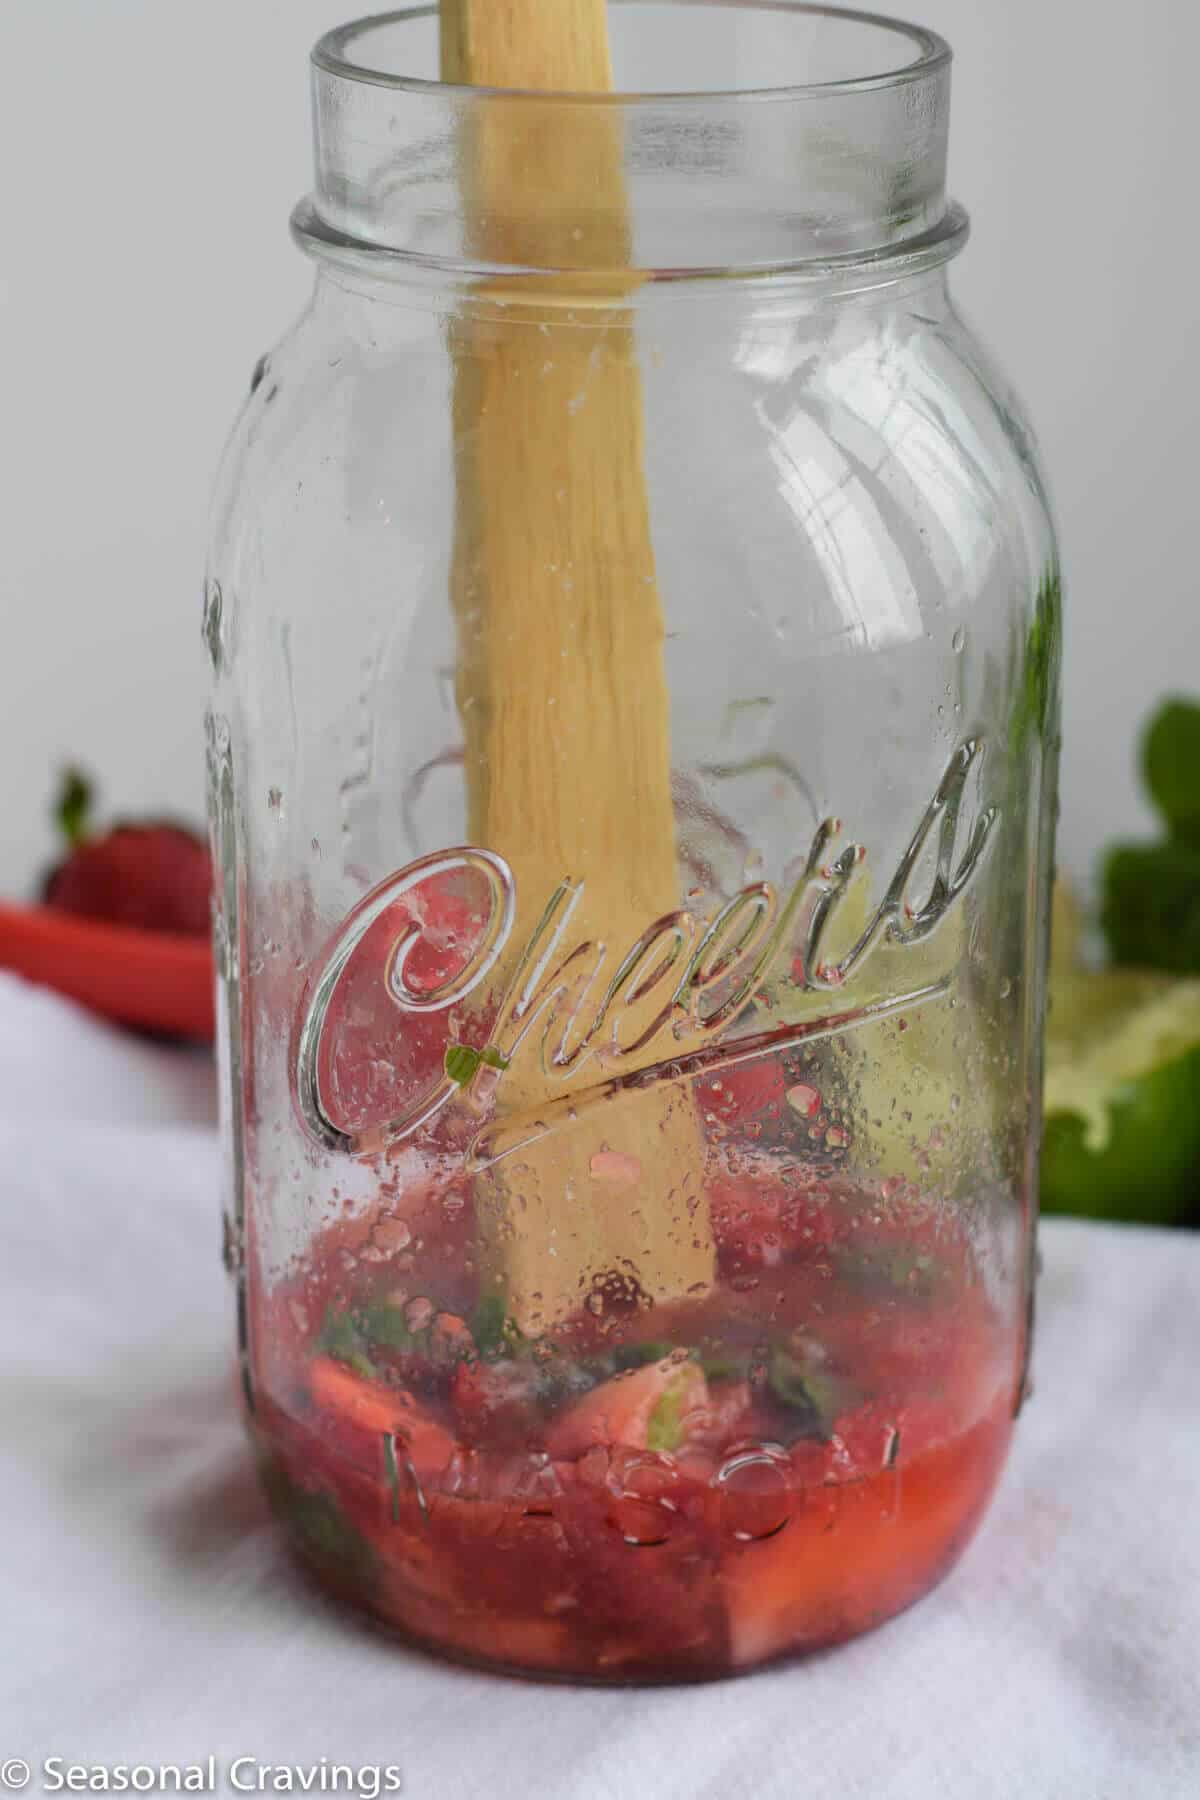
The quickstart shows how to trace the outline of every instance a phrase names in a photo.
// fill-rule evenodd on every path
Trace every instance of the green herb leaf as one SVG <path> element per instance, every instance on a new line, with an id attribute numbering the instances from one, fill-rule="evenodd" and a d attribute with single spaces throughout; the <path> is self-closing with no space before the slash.
<path id="1" fill-rule="evenodd" d="M 446 1048 L 444 1060 L 445 1073 L 450 1080 L 461 1087 L 465 1087 L 474 1076 L 482 1060 L 480 1052 L 467 1046 L 452 1044 Z"/>
<path id="2" fill-rule="evenodd" d="M 504 1342 L 504 1331 L 507 1314 L 505 1299 L 501 1294 L 492 1293 L 481 1296 L 470 1318 L 471 1331 L 477 1348 L 481 1355 L 491 1355 L 499 1351 Z"/>
<path id="3" fill-rule="evenodd" d="M 701 1354 L 698 1358 L 699 1365 L 708 1383 L 714 1383 L 744 1379 L 747 1373 L 748 1359 L 739 1360 L 729 1355 L 715 1354 L 710 1356 Z"/>
<path id="4" fill-rule="evenodd" d="M 798 1415 L 801 1435 L 828 1440 L 832 1435 L 838 1415 L 846 1409 L 851 1397 L 850 1385 L 839 1377 L 810 1366 L 776 1346 L 771 1352 L 768 1364 L 768 1387 L 775 1400 L 786 1409 Z"/>
<path id="5" fill-rule="evenodd" d="M 1062 635 L 1062 587 L 1060 570 L 1053 564 L 1044 573 L 1035 599 L 1034 615 L 1025 643 L 1019 687 L 1010 729 L 1010 745 L 1014 761 L 1021 766 L 1031 737 L 1047 738 L 1053 726 L 1056 731 Z"/>
<path id="6" fill-rule="evenodd" d="M 613 1360 L 615 1369 L 621 1372 L 639 1368 L 663 1361 L 672 1354 L 673 1346 L 665 1342 L 647 1342 L 621 1346 L 616 1349 Z"/>
<path id="7" fill-rule="evenodd" d="M 480 1355 L 490 1360 L 500 1357 L 517 1355 L 528 1347 L 529 1341 L 508 1313 L 505 1296 L 497 1293 L 489 1293 L 480 1297 L 468 1321 L 476 1347 Z"/>
<path id="8" fill-rule="evenodd" d="M 445 1072 L 449 1079 L 464 1088 L 473 1078 L 481 1065 L 501 1072 L 509 1068 L 509 1060 L 493 1047 L 489 1046 L 480 1051 L 464 1045 L 452 1044 L 446 1050 L 444 1060 Z"/>
<path id="9" fill-rule="evenodd" d="M 1101 922 L 1114 962 L 1179 974 L 1200 974 L 1200 851 L 1179 842 L 1157 846 L 1118 846 L 1109 853 L 1104 866 Z"/>
<path id="10" fill-rule="evenodd" d="M 373 1302 L 356 1315 L 362 1333 L 371 1349 L 381 1348 L 401 1352 L 410 1352 L 427 1344 L 428 1333 L 414 1333 L 409 1326 L 403 1308 L 390 1302 Z"/>
<path id="11" fill-rule="evenodd" d="M 1175 697 L 1164 704 L 1151 721 L 1143 743 L 1142 772 L 1151 799 L 1167 823 L 1169 833 L 1173 840 L 1200 852 L 1200 702 Z"/>
<path id="12" fill-rule="evenodd" d="M 927 1301 L 934 1295 L 945 1276 L 944 1266 L 932 1255 L 911 1250 L 875 1250 L 854 1248 L 836 1251 L 835 1258 L 839 1273 L 843 1278 L 870 1292 L 900 1295 Z"/>
<path id="13" fill-rule="evenodd" d="M 328 1356 L 350 1368 L 364 1379 L 376 1379 L 377 1371 L 368 1354 L 368 1345 L 352 1311 L 335 1312 L 332 1306 L 327 1312 L 315 1346 L 317 1352 Z"/>
<path id="14" fill-rule="evenodd" d="M 93 788 L 87 777 L 78 768 L 69 768 L 64 773 L 55 807 L 56 823 L 69 844 L 74 848 L 84 843 L 89 835 L 88 823 L 93 801 Z"/>
<path id="15" fill-rule="evenodd" d="M 293 1481 L 278 1464 L 269 1464 L 264 1471 L 264 1483 L 271 1506 L 276 1515 L 293 1533 L 302 1551 L 318 1564 L 340 1573 L 366 1578 L 374 1568 L 376 1556 L 371 1546 L 347 1518 L 333 1498 L 324 1493 L 305 1489 Z"/>

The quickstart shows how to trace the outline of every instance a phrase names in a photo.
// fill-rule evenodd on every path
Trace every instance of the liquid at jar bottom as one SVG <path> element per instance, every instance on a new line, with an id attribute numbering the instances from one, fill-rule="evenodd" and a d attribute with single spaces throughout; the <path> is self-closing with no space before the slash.
<path id="1" fill-rule="evenodd" d="M 963 1226 L 911 1192 L 882 1202 L 879 1193 L 827 1180 L 797 1192 L 765 1158 L 751 1176 L 709 1186 L 720 1254 L 718 1286 L 701 1301 L 585 1310 L 547 1345 L 524 1341 L 465 1275 L 469 1205 L 430 1208 L 407 1279 L 398 1285 L 395 1258 L 349 1256 L 346 1226 L 333 1226 L 255 1311 L 270 1359 L 261 1365 L 251 1426 L 269 1495 L 301 1558 L 328 1588 L 397 1631 L 460 1657 L 510 1670 L 614 1682 L 716 1677 L 853 1637 L 911 1605 L 952 1567 L 979 1523 L 1005 1458 L 1013 1415 L 1014 1349 Z"/>

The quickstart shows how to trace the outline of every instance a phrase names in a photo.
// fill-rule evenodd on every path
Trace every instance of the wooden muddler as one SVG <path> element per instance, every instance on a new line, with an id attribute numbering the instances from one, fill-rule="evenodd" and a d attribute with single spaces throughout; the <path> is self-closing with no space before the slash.
<path id="1" fill-rule="evenodd" d="M 606 956 L 591 994 L 590 1016 L 624 957 L 656 920 L 680 906 L 671 790 L 669 701 L 643 460 L 643 407 L 630 301 L 633 291 L 620 119 L 612 107 L 481 99 L 462 169 L 472 257 L 497 268 L 603 271 L 602 281 L 525 274 L 485 280 L 452 327 L 457 510 L 454 586 L 471 839 L 506 856 L 518 881 L 518 941 L 526 942 L 563 879 L 583 886 L 562 951 L 586 940 Z M 703 1291 L 713 1279 L 714 1253 L 701 1183 L 704 1145 L 687 1094 L 653 1087 L 531 1146 L 477 1181 L 483 1271 L 524 1331 L 545 1331 L 576 1311 L 597 1285 L 624 1284 L 655 1300 Z M 612 89 L 605 0 L 441 0 L 444 79 L 464 85 L 577 93 Z M 540 1023 L 503 1078 L 497 1097 L 505 1112 L 529 1110 L 563 1089 L 539 1055 Z"/>

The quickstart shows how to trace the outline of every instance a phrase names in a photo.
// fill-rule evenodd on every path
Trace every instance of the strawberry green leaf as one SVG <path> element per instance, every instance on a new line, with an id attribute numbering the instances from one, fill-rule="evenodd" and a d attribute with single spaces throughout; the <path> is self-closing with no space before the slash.
<path id="1" fill-rule="evenodd" d="M 84 843 L 89 835 L 89 819 L 94 797 L 92 785 L 86 776 L 73 766 L 64 772 L 55 806 L 55 821 L 69 845 L 74 848 Z"/>

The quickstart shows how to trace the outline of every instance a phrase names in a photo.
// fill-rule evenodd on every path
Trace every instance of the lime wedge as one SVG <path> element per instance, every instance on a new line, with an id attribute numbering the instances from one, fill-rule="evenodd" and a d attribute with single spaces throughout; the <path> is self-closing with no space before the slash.
<path id="1" fill-rule="evenodd" d="M 1047 1211 L 1151 1223 L 1175 1223 L 1187 1215 L 1200 1197 L 1200 980 L 1178 980 L 1134 969 L 1094 974 L 1072 970 L 1053 979 L 1046 1051 L 1045 1124 L 1042 1164 L 1042 1202 Z"/>

